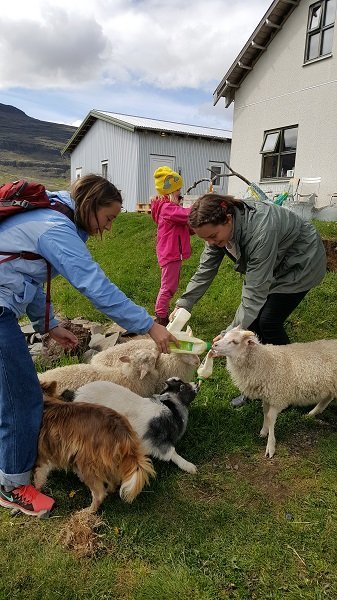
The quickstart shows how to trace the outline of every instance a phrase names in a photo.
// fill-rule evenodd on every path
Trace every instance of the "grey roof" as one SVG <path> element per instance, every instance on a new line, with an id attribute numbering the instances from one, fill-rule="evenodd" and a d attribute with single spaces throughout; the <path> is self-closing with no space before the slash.
<path id="1" fill-rule="evenodd" d="M 283 25 L 292 12 L 299 4 L 300 0 L 274 0 L 258 25 L 242 50 L 233 63 L 216 89 L 213 95 L 215 105 L 221 97 L 225 97 L 226 107 L 228 107 L 235 98 L 235 90 L 239 88 L 241 84 L 247 75 L 253 68 L 256 63 Z"/>
<path id="2" fill-rule="evenodd" d="M 98 119 L 106 121 L 131 131 L 140 130 L 150 130 L 164 133 L 165 134 L 173 134 L 185 136 L 200 137 L 221 141 L 225 141 L 231 139 L 232 135 L 232 131 L 178 123 L 122 114 L 105 111 L 96 110 L 92 109 L 85 118 L 61 153 L 72 152 L 77 145 L 94 123 Z"/>

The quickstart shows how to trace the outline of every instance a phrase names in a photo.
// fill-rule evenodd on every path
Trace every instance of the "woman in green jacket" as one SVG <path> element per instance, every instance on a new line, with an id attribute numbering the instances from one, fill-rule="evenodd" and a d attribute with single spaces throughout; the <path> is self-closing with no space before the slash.
<path id="1" fill-rule="evenodd" d="M 246 200 L 238 200 L 230 196 L 224 196 L 212 193 L 202 196 L 193 204 L 189 217 L 189 224 L 196 234 L 206 242 L 197 271 L 192 277 L 184 293 L 176 303 L 176 307 L 183 307 L 190 311 L 194 305 L 206 291 L 215 277 L 224 256 L 231 258 L 235 264 L 235 271 L 245 274 L 241 300 L 233 321 L 221 334 L 240 324 L 242 328 L 254 331 L 262 342 L 282 345 L 290 342 L 284 327 L 285 320 L 298 305 L 310 289 L 320 283 L 326 273 L 326 256 L 323 243 L 315 227 L 286 208 L 262 201 Z M 233 406 L 240 406 L 246 402 L 241 396 L 232 401 Z"/>

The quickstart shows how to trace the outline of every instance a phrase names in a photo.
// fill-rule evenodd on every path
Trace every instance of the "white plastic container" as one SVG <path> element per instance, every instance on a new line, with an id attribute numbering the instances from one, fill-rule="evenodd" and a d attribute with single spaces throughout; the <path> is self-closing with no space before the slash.
<path id="1" fill-rule="evenodd" d="M 166 328 L 170 332 L 174 335 L 178 332 L 181 332 L 183 328 L 191 316 L 190 312 L 183 308 L 178 308 L 178 309 L 175 314 L 173 320 L 168 324 Z"/>
<path id="2" fill-rule="evenodd" d="M 179 342 L 179 348 L 172 342 L 169 343 L 169 345 L 171 352 L 180 353 L 188 353 L 198 355 L 210 350 L 211 346 L 211 342 L 206 342 L 200 339 L 190 335 L 186 332 L 180 331 L 174 331 L 170 330 Z"/>
<path id="3" fill-rule="evenodd" d="M 199 382 L 200 383 L 201 383 L 211 376 L 213 372 L 213 357 L 210 355 L 210 351 L 209 351 L 197 370 L 197 378 Z"/>

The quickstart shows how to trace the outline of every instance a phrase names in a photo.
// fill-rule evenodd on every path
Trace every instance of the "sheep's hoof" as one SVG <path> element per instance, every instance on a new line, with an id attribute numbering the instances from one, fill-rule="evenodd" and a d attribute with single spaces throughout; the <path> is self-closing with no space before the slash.
<path id="1" fill-rule="evenodd" d="M 267 446 L 265 454 L 265 458 L 266 457 L 272 458 L 274 456 L 275 452 L 275 448 L 273 449 L 272 449 Z"/>
<path id="2" fill-rule="evenodd" d="M 263 427 L 260 431 L 259 435 L 261 438 L 265 438 L 268 434 L 268 430 L 264 430 Z"/>

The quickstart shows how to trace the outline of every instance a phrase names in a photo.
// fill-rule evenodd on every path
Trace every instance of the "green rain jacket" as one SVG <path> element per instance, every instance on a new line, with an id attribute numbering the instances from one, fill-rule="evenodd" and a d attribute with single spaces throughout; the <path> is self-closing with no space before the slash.
<path id="1" fill-rule="evenodd" d="M 240 324 L 242 328 L 247 329 L 257 317 L 269 294 L 276 293 L 295 293 L 306 291 L 319 284 L 326 272 L 326 255 L 324 246 L 319 234 L 314 226 L 286 208 L 268 202 L 249 200 L 243 201 L 243 210 L 235 207 L 234 226 L 232 241 L 236 250 L 236 257 L 232 256 L 226 248 L 220 248 L 206 243 L 198 268 L 188 284 L 186 290 L 176 304 L 190 311 L 194 305 L 204 294 L 212 282 L 224 257 L 229 256 L 235 263 L 235 270 L 245 275 L 242 291 L 241 303 L 228 330 Z"/>

